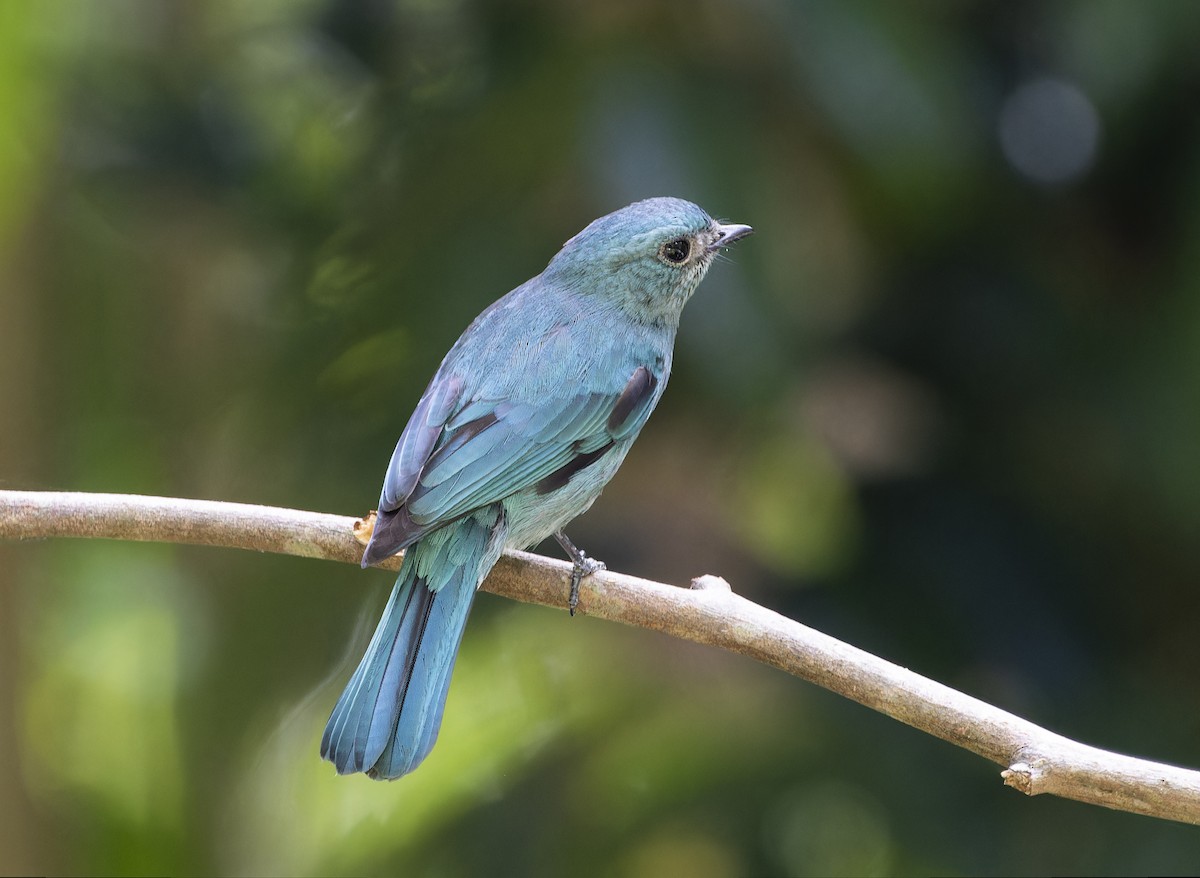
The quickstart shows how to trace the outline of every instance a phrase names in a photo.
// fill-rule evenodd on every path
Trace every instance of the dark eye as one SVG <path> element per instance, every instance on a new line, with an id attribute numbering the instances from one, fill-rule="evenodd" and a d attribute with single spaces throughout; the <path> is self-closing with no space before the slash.
<path id="1" fill-rule="evenodd" d="M 690 252 L 690 242 L 685 238 L 678 238 L 665 243 L 662 247 L 662 255 L 664 259 L 673 264 L 680 264 L 687 260 Z"/>

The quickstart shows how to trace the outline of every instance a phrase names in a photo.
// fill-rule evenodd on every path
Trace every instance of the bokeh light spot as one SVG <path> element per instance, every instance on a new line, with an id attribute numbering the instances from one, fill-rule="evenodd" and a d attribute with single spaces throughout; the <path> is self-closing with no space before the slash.
<path id="1" fill-rule="evenodd" d="M 1002 107 L 999 119 L 999 137 L 1005 157 L 1020 174 L 1037 183 L 1050 185 L 1070 182 L 1083 176 L 1095 163 L 1101 128 L 1098 114 L 1090 99 L 1073 84 L 1057 79 L 1043 78 L 1024 83 L 1011 94 Z"/>

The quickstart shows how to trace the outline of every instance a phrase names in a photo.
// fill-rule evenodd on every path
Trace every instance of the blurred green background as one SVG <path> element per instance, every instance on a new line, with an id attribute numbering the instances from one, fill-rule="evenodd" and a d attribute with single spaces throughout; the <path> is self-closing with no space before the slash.
<path id="1" fill-rule="evenodd" d="M 133 492 L 263 503 L 357 515 L 372 507 L 392 446 L 439 358 L 479 309 L 529 276 L 590 219 L 644 196 L 676 194 L 759 231 L 715 268 L 684 316 L 671 390 L 607 494 L 570 532 L 613 569 L 680 584 L 711 571 L 749 598 L 1086 743 L 1200 767 L 1200 5 L 1189 2 L 436 2 L 176 2 L 5 0 L 0 11 L 0 488 Z M 1194 873 L 1200 862 L 1197 829 L 1003 789 L 996 766 L 773 670 L 651 633 L 482 596 L 468 630 L 438 748 L 417 774 L 391 785 L 337 776 L 317 755 L 320 730 L 380 611 L 391 577 L 331 563 L 211 549 L 62 540 L 0 547 L 0 871 L 124 874 L 930 875 Z"/>

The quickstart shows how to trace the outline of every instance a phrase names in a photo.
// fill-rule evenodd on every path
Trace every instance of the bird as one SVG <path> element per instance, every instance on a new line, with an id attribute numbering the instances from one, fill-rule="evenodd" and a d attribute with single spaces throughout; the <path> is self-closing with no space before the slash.
<path id="1" fill-rule="evenodd" d="M 568 608 L 575 614 L 581 580 L 604 566 L 574 546 L 562 529 L 590 507 L 616 472 L 666 388 L 682 310 L 723 247 L 753 233 L 751 226 L 718 222 L 695 203 L 669 196 L 639 201 L 596 219 L 564 244 L 543 271 L 486 307 L 452 346 L 413 411 L 388 463 L 373 530 L 361 562 L 365 569 L 404 549 L 401 570 L 365 654 L 333 709 L 321 739 L 321 754 L 341 774 L 363 773 L 376 780 L 392 780 L 410 773 L 428 756 L 438 736 L 454 665 L 477 588 L 505 549 L 529 549 L 553 534 L 573 563 Z"/>

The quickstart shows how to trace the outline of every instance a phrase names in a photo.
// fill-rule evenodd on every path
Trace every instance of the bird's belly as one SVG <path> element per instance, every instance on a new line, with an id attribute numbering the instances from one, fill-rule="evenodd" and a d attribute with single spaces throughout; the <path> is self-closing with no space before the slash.
<path id="1" fill-rule="evenodd" d="M 505 548 L 510 549 L 526 549 L 535 545 L 566 526 L 572 520 L 590 508 L 620 466 L 632 442 L 631 438 L 615 444 L 611 450 L 593 463 L 574 474 L 564 486 L 544 495 L 531 488 L 515 493 L 504 500 L 508 530 Z"/>

